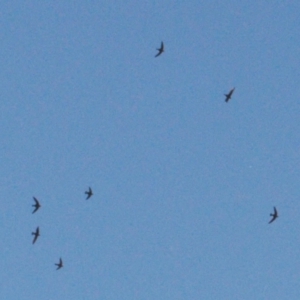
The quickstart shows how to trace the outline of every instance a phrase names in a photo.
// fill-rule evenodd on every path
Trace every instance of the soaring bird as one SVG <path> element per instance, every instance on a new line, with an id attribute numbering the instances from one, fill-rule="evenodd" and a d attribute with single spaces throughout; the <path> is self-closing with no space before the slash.
<path id="1" fill-rule="evenodd" d="M 35 232 L 32 232 L 32 235 L 34 235 L 34 238 L 32 243 L 34 244 L 39 236 L 40 236 L 39 229 L 39 227 L 37 227 Z"/>
<path id="2" fill-rule="evenodd" d="M 233 93 L 235 89 L 236 88 L 234 88 L 230 90 L 228 94 L 224 94 L 224 96 L 226 96 L 225 102 L 228 102 L 230 100 Z"/>
<path id="3" fill-rule="evenodd" d="M 161 42 L 161 47 L 156 49 L 158 50 L 158 53 L 154 56 L 157 57 L 163 53 L 164 51 L 164 44 L 165 43 Z"/>
<path id="4" fill-rule="evenodd" d="M 31 206 L 35 207 L 34 211 L 31 213 L 35 213 L 41 206 L 38 200 L 34 197 L 33 198 L 35 202 L 36 203 Z"/>
<path id="5" fill-rule="evenodd" d="M 56 271 L 57 270 L 58 270 L 63 267 L 63 262 L 61 258 L 60 257 L 59 263 L 55 263 L 55 264 L 57 267 Z"/>
<path id="6" fill-rule="evenodd" d="M 86 200 L 88 200 L 93 194 L 91 187 L 89 187 L 89 190 L 84 193 L 87 195 L 87 196 Z"/>
<path id="7" fill-rule="evenodd" d="M 269 221 L 269 224 L 273 222 L 273 220 L 274 222 L 277 217 L 278 219 L 278 213 L 276 209 L 276 207 L 274 207 L 274 213 L 272 213 L 269 215 L 273 218 Z"/>

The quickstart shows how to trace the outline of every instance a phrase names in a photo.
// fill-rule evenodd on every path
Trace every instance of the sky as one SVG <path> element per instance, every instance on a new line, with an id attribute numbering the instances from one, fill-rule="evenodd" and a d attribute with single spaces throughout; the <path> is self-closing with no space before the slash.
<path id="1" fill-rule="evenodd" d="M 299 239 L 300 111 L 300 72 L 299 1 L 170 1 L 12 1 L 1 2 L 0 23 L 0 95 L 1 219 L 0 299 L 12 300 L 106 299 L 110 300 L 251 299 L 299 299 L 300 257 Z M 33 246 L 31 233 L 39 226 L 41 235 Z M 33 215 L 33 196 L 41 202 L 41 208 Z M 280 217 L 268 225 L 274 205 Z M 163 40 L 166 52 L 156 58 L 157 49 Z M 84 193 L 90 186 L 94 194 L 88 201 Z M 61 257 L 65 266 L 57 271 L 55 265 Z M 231 101 L 225 103 L 225 96 L 234 87 Z"/>

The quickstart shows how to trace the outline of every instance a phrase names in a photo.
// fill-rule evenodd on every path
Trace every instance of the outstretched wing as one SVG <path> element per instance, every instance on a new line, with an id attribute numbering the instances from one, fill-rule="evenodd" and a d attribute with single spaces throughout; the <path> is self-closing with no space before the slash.
<path id="1" fill-rule="evenodd" d="M 269 222 L 269 224 L 273 222 L 276 218 L 276 216 L 274 214 L 272 218 Z"/>
<path id="2" fill-rule="evenodd" d="M 39 227 L 37 227 L 36 232 L 31 233 L 34 235 L 34 238 L 32 243 L 34 244 L 36 241 L 39 235 Z"/>
<path id="3" fill-rule="evenodd" d="M 38 236 L 36 234 L 35 236 L 32 243 L 34 244 L 36 241 Z"/>
<path id="4" fill-rule="evenodd" d="M 161 46 L 160 51 L 162 51 L 163 53 L 164 49 L 164 44 L 165 43 L 161 42 Z"/>
<path id="5" fill-rule="evenodd" d="M 162 51 L 158 50 L 159 52 L 154 56 L 157 57 L 160 55 L 161 55 Z"/>
<path id="6" fill-rule="evenodd" d="M 34 197 L 33 198 L 35 202 L 35 205 L 39 205 L 39 201 Z"/>

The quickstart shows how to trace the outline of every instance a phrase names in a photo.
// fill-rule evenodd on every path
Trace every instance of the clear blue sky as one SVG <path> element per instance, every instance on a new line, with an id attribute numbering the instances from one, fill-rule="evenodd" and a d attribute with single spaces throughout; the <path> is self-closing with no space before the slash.
<path id="1" fill-rule="evenodd" d="M 299 187 L 300 147 L 300 74 L 299 1 L 218 1 L 49 1 L 2 1 L 0 16 L 0 64 L 1 204 L 0 232 L 1 236 L 0 285 L 0 300 L 58 300 L 62 299 L 149 300 L 282 299 L 299 300 L 300 260 L 299 233 L 300 191 Z M 274 206 L 278 207 L 279 217 L 272 225 L 267 224 Z M 42 207 L 36 214 L 32 214 L 33 195 L 40 200 Z M 38 225 L 42 234 L 33 246 L 31 233 Z M 225 104 L 223 94 L 236 87 L 232 100 Z M 158 59 L 154 57 L 162 40 L 165 44 L 165 51 Z M 86 202 L 84 192 L 91 185 L 95 195 Z M 61 256 L 65 267 L 57 272 L 54 265 Z"/>

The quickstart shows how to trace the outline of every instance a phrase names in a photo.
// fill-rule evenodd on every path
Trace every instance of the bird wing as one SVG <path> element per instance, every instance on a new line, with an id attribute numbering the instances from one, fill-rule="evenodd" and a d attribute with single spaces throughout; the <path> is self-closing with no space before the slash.
<path id="1" fill-rule="evenodd" d="M 38 204 L 39 206 L 39 201 L 34 197 L 33 198 L 35 202 L 37 206 Z"/>
<path id="2" fill-rule="evenodd" d="M 159 49 L 156 50 L 160 51 L 154 56 L 157 57 L 162 54 L 162 51 Z"/>
<path id="3" fill-rule="evenodd" d="M 36 233 L 32 243 L 34 244 L 36 241 L 38 237 L 38 235 Z"/>
<path id="4" fill-rule="evenodd" d="M 276 215 L 273 215 L 272 219 L 269 221 L 269 224 L 273 222 L 276 218 Z"/>
<path id="5" fill-rule="evenodd" d="M 235 89 L 236 88 L 234 88 L 230 90 L 228 94 L 223 94 L 227 97 L 231 97 Z"/>

